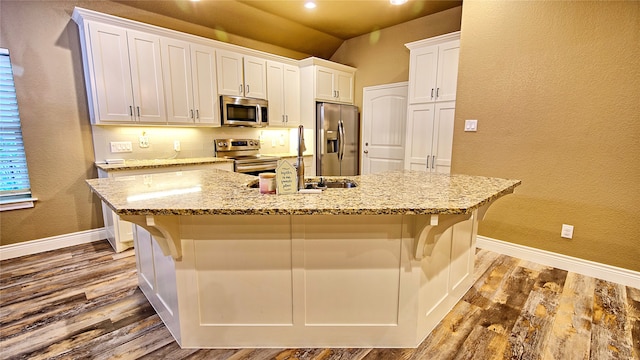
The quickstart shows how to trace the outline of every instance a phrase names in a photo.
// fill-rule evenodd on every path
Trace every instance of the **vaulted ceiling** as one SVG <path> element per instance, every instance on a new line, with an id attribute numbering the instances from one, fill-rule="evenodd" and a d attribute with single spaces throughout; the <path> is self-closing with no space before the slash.
<path id="1" fill-rule="evenodd" d="M 391 5 L 388 0 L 315 0 L 317 7 L 311 10 L 304 7 L 304 0 L 202 0 L 198 1 L 178 0 L 112 0 L 136 8 L 211 28 L 222 34 L 228 33 L 263 42 L 319 57 L 328 59 L 345 40 L 374 31 L 462 5 L 462 1 L 452 0 L 409 0 L 405 4 L 397 6 Z"/>

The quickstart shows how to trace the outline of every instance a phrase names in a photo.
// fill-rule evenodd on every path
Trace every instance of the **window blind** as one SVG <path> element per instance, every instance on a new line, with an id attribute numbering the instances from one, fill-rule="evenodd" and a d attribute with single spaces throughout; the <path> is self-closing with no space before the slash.
<path id="1" fill-rule="evenodd" d="M 26 159 L 23 142 L 12 68 L 8 49 L 0 48 L 0 203 L 9 203 L 32 200 Z"/>

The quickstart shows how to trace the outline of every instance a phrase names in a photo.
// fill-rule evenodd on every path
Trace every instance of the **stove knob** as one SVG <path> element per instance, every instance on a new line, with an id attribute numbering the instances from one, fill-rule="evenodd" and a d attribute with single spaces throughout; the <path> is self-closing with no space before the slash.
<path id="1" fill-rule="evenodd" d="M 250 145 L 254 146 L 255 145 L 257 144 L 253 141 L 250 141 Z"/>

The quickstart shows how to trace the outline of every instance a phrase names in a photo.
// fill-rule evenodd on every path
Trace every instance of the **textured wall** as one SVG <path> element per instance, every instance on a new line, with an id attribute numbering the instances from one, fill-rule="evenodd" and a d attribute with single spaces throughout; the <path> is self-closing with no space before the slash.
<path id="1" fill-rule="evenodd" d="M 362 108 L 363 87 L 399 82 L 408 80 L 409 66 L 409 51 L 403 44 L 460 30 L 460 26 L 462 7 L 457 7 L 431 15 L 345 41 L 332 57 L 332 61 L 349 65 L 357 68 L 355 79 L 355 91 L 354 95 L 355 103 L 358 107 Z"/>
<path id="2" fill-rule="evenodd" d="M 522 179 L 523 184 L 516 192 L 492 205 L 479 229 L 481 235 L 634 270 L 640 270 L 640 77 L 640 2 L 558 2 L 470 1 L 463 4 L 461 45 L 452 172 Z M 560 232 L 563 223 L 575 225 L 573 240 L 561 239 Z M 464 119 L 478 119 L 478 133 L 463 133 Z"/>

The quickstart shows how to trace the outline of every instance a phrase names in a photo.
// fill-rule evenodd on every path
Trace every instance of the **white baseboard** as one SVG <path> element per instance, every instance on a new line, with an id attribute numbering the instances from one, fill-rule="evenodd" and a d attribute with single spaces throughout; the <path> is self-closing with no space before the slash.
<path id="1" fill-rule="evenodd" d="M 544 265 L 549 266 L 616 283 L 640 289 L 640 272 L 630 270 L 609 265 L 573 257 L 548 251 L 511 243 L 482 236 L 477 236 L 476 246 L 480 248 Z"/>
<path id="2" fill-rule="evenodd" d="M 99 228 L 90 230 L 67 234 L 45 238 L 28 241 L 19 243 L 0 246 L 0 260 L 5 260 L 27 255 L 29 255 L 86 243 L 102 240 L 107 238 L 107 234 L 104 228 Z"/>

